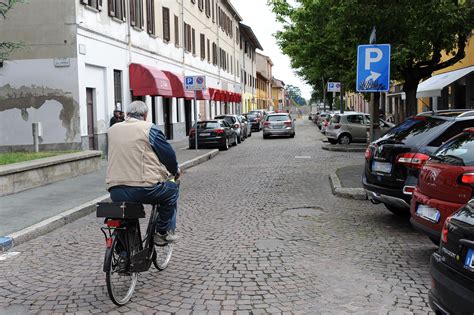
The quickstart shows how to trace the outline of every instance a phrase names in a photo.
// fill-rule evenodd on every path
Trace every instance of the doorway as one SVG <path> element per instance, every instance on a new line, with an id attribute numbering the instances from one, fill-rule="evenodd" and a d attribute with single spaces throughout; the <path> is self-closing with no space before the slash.
<path id="1" fill-rule="evenodd" d="M 189 135 L 189 133 L 192 127 L 192 101 L 190 100 L 185 100 L 184 104 L 185 114 L 185 121 L 186 131 L 186 135 Z"/>
<path id="2" fill-rule="evenodd" d="M 94 90 L 96 89 L 90 88 L 86 88 L 86 92 L 87 114 L 87 131 L 89 147 L 90 150 L 97 150 L 97 144 L 95 140 L 95 138 L 94 131 L 95 127 L 94 120 L 95 122 L 94 107 Z"/>
<path id="3" fill-rule="evenodd" d="M 171 99 L 169 98 L 163 98 L 163 114 L 165 135 L 168 140 L 174 139 L 173 138 L 173 133 L 172 116 L 172 112 Z"/>

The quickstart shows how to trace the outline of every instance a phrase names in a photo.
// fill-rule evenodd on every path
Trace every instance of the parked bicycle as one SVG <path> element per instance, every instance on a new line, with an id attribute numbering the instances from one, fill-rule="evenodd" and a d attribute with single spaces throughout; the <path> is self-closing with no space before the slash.
<path id="1" fill-rule="evenodd" d="M 148 225 L 145 236 L 142 238 L 139 222 L 139 218 L 145 218 L 145 213 L 143 204 L 138 203 L 116 202 L 103 202 L 97 204 L 97 217 L 105 218 L 106 227 L 100 228 L 106 239 L 106 251 L 104 261 L 103 270 L 106 274 L 106 281 L 108 294 L 113 303 L 119 306 L 123 306 L 129 301 L 133 294 L 138 278 L 138 273 L 146 271 L 150 268 L 152 263 L 160 271 L 165 269 L 168 265 L 172 256 L 173 248 L 173 244 L 158 244 L 154 242 L 155 228 L 158 216 L 157 205 L 153 205 Z"/>

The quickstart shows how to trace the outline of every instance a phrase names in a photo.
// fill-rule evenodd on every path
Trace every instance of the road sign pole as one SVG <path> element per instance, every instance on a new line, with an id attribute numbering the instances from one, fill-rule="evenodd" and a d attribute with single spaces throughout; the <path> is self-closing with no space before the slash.
<path id="1" fill-rule="evenodd" d="M 341 81 L 340 88 L 340 110 L 341 114 L 344 113 L 344 108 L 343 93 L 343 86 Z"/>
<path id="2" fill-rule="evenodd" d="M 196 128 L 195 131 L 195 150 L 198 151 L 198 122 L 197 117 L 198 119 L 197 108 L 197 92 L 195 89 L 194 94 L 194 119 Z"/>

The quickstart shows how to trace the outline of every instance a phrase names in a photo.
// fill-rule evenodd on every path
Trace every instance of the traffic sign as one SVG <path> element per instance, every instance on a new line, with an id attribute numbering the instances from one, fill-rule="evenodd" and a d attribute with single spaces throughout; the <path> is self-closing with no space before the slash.
<path id="1" fill-rule="evenodd" d="M 206 77 L 204 76 L 185 76 L 185 83 L 184 81 L 185 86 L 185 90 L 192 91 L 201 91 L 206 89 Z"/>
<path id="2" fill-rule="evenodd" d="M 341 89 L 341 83 L 339 82 L 328 82 L 327 85 L 327 91 L 330 92 L 337 92 L 339 93 Z"/>
<path id="3" fill-rule="evenodd" d="M 379 44 L 375 45 L 358 45 L 357 64 L 357 69 L 356 90 L 359 92 L 384 92 L 389 91 L 390 81 L 390 56 L 391 48 L 390 44 Z"/>

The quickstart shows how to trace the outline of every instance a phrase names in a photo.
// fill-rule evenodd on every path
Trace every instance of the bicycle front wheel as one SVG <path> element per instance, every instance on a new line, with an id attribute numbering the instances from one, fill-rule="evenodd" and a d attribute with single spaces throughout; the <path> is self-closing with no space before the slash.
<path id="1" fill-rule="evenodd" d="M 133 294 L 137 281 L 138 277 L 136 272 L 129 272 L 130 260 L 130 253 L 128 253 L 125 241 L 125 232 L 123 231 L 115 230 L 112 237 L 113 238 L 112 247 L 108 251 L 109 257 L 106 257 L 106 262 L 110 266 L 106 266 L 106 281 L 108 294 L 113 303 L 119 306 L 123 306 L 129 301 Z"/>
<path id="2" fill-rule="evenodd" d="M 156 268 L 160 271 L 166 269 L 171 259 L 172 254 L 173 250 L 173 244 L 159 245 L 155 244 L 154 247 L 155 252 L 153 256 L 153 263 Z"/>

